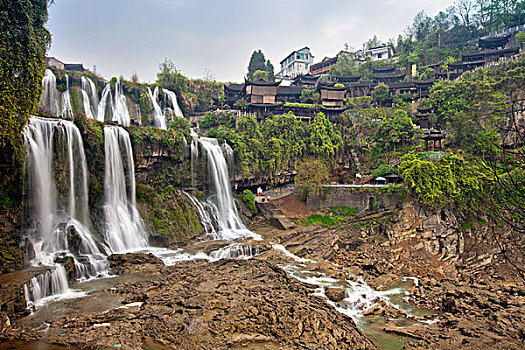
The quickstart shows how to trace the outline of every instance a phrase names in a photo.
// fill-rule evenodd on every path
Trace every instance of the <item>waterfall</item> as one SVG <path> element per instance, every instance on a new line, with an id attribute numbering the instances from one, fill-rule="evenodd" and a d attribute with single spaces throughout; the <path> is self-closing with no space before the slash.
<path id="1" fill-rule="evenodd" d="M 125 126 L 129 126 L 131 118 L 129 112 L 126 98 L 123 93 L 121 83 L 118 79 L 115 84 L 115 88 L 113 108 L 113 112 L 112 121 L 116 121 L 119 124 Z"/>
<path id="2" fill-rule="evenodd" d="M 122 91 L 120 80 L 117 80 L 115 84 L 115 89 L 114 96 L 111 95 L 111 86 L 109 82 L 102 91 L 101 97 L 96 110 L 96 119 L 101 122 L 110 121 L 115 121 L 119 124 L 125 126 L 129 126 L 131 119 L 126 98 Z M 106 115 L 109 111 L 112 115 Z"/>
<path id="3" fill-rule="evenodd" d="M 106 126 L 104 130 L 105 152 L 105 204 L 106 226 L 106 240 L 113 252 L 122 252 L 147 247 L 146 233 L 139 213 L 136 207 L 135 198 L 135 178 L 132 149 L 129 135 L 126 130 L 119 127 L 111 126 Z M 128 172 L 129 186 L 129 194 L 126 190 L 126 179 L 123 158 L 124 158 Z"/>
<path id="4" fill-rule="evenodd" d="M 108 104 L 108 99 L 109 101 L 109 107 L 111 111 L 113 109 L 113 105 L 111 97 L 111 87 L 109 83 L 105 86 L 105 87 L 102 92 L 100 102 L 99 100 L 97 111 L 97 115 L 96 119 L 101 122 L 105 122 L 105 115 Z"/>
<path id="5" fill-rule="evenodd" d="M 215 236 L 216 234 L 212 218 L 210 214 L 213 210 L 211 206 L 208 203 L 200 201 L 190 194 L 184 191 L 185 194 L 190 200 L 197 210 L 200 219 L 206 233 L 209 233 Z"/>
<path id="6" fill-rule="evenodd" d="M 260 236 L 248 230 L 239 217 L 232 194 L 228 172 L 228 166 L 223 154 L 222 149 L 217 140 L 212 138 L 200 138 L 200 143 L 207 153 L 210 176 L 213 184 L 214 194 L 208 198 L 208 203 L 214 208 L 214 215 L 218 224 L 219 228 L 218 238 L 226 240 L 234 240 L 239 238 L 250 237 L 260 239 Z"/>
<path id="7" fill-rule="evenodd" d="M 62 116 L 66 118 L 73 118 L 73 112 L 71 100 L 71 96 L 69 88 L 69 77 L 66 73 L 65 77 L 66 81 L 66 89 L 67 90 L 62 93 Z"/>
<path id="8" fill-rule="evenodd" d="M 93 119 L 98 115 L 97 111 L 98 105 L 98 100 L 96 88 L 94 82 L 90 79 L 82 75 L 81 79 L 83 103 L 85 113 L 88 118 Z"/>
<path id="9" fill-rule="evenodd" d="M 148 86 L 147 92 L 150 99 L 152 103 L 154 110 L 154 119 L 155 127 L 165 130 L 167 130 L 166 118 L 165 114 L 162 110 L 158 102 L 158 97 L 159 91 L 158 87 L 155 87 L 153 94 Z"/>
<path id="10" fill-rule="evenodd" d="M 167 95 L 171 103 L 173 108 L 173 112 L 176 117 L 179 117 L 184 118 L 184 115 L 178 104 L 177 97 L 175 93 L 175 92 L 165 89 L 163 89 L 164 94 Z"/>
<path id="11" fill-rule="evenodd" d="M 89 220 L 87 167 L 82 139 L 79 130 L 72 122 L 56 119 L 32 118 L 23 133 L 24 135 L 27 155 L 25 166 L 28 183 L 28 200 L 31 217 L 27 234 L 33 248 L 35 257 L 32 263 L 38 266 L 48 266 L 52 269 L 32 279 L 28 293 L 28 305 L 36 305 L 44 298 L 52 295 L 65 293 L 69 291 L 65 269 L 58 263 L 68 256 L 74 260 L 75 270 L 75 279 L 79 281 L 94 277 L 108 275 L 109 267 L 97 243 L 87 228 L 90 224 Z M 65 167 L 59 171 L 55 168 L 55 164 Z M 70 242 L 79 242 L 77 246 Z"/>
<path id="12" fill-rule="evenodd" d="M 46 69 L 42 82 L 43 88 L 43 92 L 41 102 L 42 111 L 50 115 L 57 116 L 61 113 L 60 104 L 56 82 L 56 77 L 50 69 Z"/>

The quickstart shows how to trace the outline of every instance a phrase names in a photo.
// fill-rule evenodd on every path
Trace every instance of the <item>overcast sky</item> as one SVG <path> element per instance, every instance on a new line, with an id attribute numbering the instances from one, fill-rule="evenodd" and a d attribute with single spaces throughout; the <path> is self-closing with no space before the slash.
<path id="1" fill-rule="evenodd" d="M 291 52 L 306 46 L 310 47 L 316 63 L 326 56 L 334 56 L 347 44 L 352 48 L 361 48 L 363 43 L 375 34 L 382 41 L 397 37 L 412 21 L 416 13 L 423 9 L 430 17 L 454 4 L 454 0 L 338 0 L 324 1 L 300 0 L 82 0 L 56 0 L 50 9 L 48 27 L 54 38 L 49 54 L 67 63 L 83 63 L 86 68 L 91 69 L 96 65 L 97 72 L 107 78 L 121 75 L 129 79 L 133 71 L 137 73 L 141 82 L 154 82 L 159 64 L 166 58 L 171 58 L 182 73 L 192 78 L 202 78 L 207 68 L 219 82 L 242 81 L 252 52 L 259 48 L 270 59 L 277 73 L 279 69 L 279 62 Z"/>

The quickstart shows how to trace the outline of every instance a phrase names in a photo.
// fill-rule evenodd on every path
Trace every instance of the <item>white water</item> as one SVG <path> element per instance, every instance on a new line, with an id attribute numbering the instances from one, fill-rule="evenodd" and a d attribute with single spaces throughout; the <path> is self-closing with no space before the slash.
<path id="1" fill-rule="evenodd" d="M 256 247 L 255 249 L 250 245 L 240 245 L 234 244 L 236 245 L 230 245 L 213 252 L 211 252 L 209 256 L 211 261 L 216 261 L 224 259 L 250 259 L 259 254 L 259 248 Z"/>
<path id="2" fill-rule="evenodd" d="M 61 111 L 59 98 L 59 94 L 56 85 L 56 77 L 50 69 L 46 69 L 42 82 L 43 88 L 43 92 L 41 100 L 41 107 L 44 112 L 54 116 L 58 116 Z"/>
<path id="3" fill-rule="evenodd" d="M 108 276 L 108 265 L 95 240 L 87 228 L 90 224 L 88 203 L 87 166 L 80 132 L 72 122 L 56 119 L 32 118 L 24 131 L 27 158 L 26 169 L 28 184 L 28 194 L 31 216 L 27 235 L 32 245 L 35 257 L 31 264 L 38 266 L 49 266 L 51 270 L 31 279 L 30 288 L 26 287 L 28 295 L 28 306 L 37 305 L 44 298 L 58 294 L 70 293 L 66 273 L 63 267 L 57 262 L 66 257 L 73 257 L 75 266 L 75 278 L 79 281 L 98 276 Z M 80 243 L 73 252 L 69 241 L 74 236 Z M 65 170 L 59 173 L 55 171 L 55 163 L 66 165 Z M 57 189 L 55 177 L 67 180 L 62 182 L 63 189 Z"/>
<path id="4" fill-rule="evenodd" d="M 175 93 L 175 92 L 165 89 L 163 89 L 164 94 L 168 96 L 168 98 L 171 103 L 173 110 L 173 115 L 177 117 L 183 118 L 185 117 L 183 113 L 178 104 L 177 97 Z"/>
<path id="5" fill-rule="evenodd" d="M 200 143 L 207 153 L 208 159 L 208 166 L 214 190 L 214 194 L 208 198 L 208 202 L 214 210 L 214 214 L 218 225 L 218 232 L 217 239 L 232 240 L 249 237 L 260 240 L 263 238 L 247 229 L 239 217 L 230 186 L 227 163 L 224 157 L 223 152 L 216 139 L 208 138 L 199 138 Z"/>
<path id="6" fill-rule="evenodd" d="M 93 119 L 97 116 L 98 102 L 98 98 L 96 88 L 94 82 L 90 79 L 82 75 L 81 79 L 82 91 L 84 111 L 88 118 Z"/>
<path id="7" fill-rule="evenodd" d="M 136 207 L 135 180 L 133 157 L 131 144 L 128 132 L 120 127 L 110 126 L 105 126 L 104 130 L 105 152 L 105 180 L 104 184 L 105 192 L 105 204 L 106 226 L 105 238 L 113 252 L 124 252 L 148 247 L 146 234 L 141 217 Z M 125 169 L 124 165 L 126 165 L 129 192 L 126 187 L 126 182 Z"/>
<path id="8" fill-rule="evenodd" d="M 154 121 L 155 127 L 165 130 L 167 130 L 166 117 L 165 113 L 162 110 L 159 104 L 158 98 L 159 90 L 158 86 L 156 87 L 155 88 L 153 94 L 148 86 L 147 92 L 150 99 L 152 103 L 154 110 Z"/>
<path id="9" fill-rule="evenodd" d="M 212 234 L 213 236 L 217 234 L 215 230 L 213 221 L 210 215 L 212 211 L 212 207 L 208 203 L 200 201 L 190 194 L 185 192 L 185 194 L 190 200 L 197 210 L 200 219 L 206 233 Z"/>
<path id="10" fill-rule="evenodd" d="M 114 96 L 111 95 L 111 85 L 108 83 L 103 90 L 98 105 L 96 113 L 96 119 L 102 122 L 107 121 L 114 121 L 121 125 L 126 126 L 130 126 L 131 119 L 126 98 L 123 93 L 120 80 L 117 80 L 115 84 Z M 107 115 L 108 111 L 112 115 Z"/>
<path id="11" fill-rule="evenodd" d="M 108 101 L 109 103 L 109 110 L 112 111 L 113 109 L 113 102 L 111 96 L 111 87 L 109 83 L 108 83 L 102 91 L 100 100 L 98 104 L 97 110 L 97 114 L 96 119 L 101 122 L 105 122 L 105 119 L 106 111 L 108 107 Z"/>
<path id="12" fill-rule="evenodd" d="M 73 118 L 73 112 L 70 93 L 69 88 L 69 77 L 66 73 L 65 77 L 66 79 L 66 89 L 67 90 L 62 93 L 62 116 L 66 118 Z"/>

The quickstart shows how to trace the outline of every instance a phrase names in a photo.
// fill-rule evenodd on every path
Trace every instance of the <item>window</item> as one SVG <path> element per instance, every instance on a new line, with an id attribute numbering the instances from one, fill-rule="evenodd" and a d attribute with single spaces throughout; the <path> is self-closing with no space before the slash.
<path id="1" fill-rule="evenodd" d="M 380 53 L 378 53 L 377 56 L 378 59 L 381 59 L 382 58 L 382 54 Z"/>

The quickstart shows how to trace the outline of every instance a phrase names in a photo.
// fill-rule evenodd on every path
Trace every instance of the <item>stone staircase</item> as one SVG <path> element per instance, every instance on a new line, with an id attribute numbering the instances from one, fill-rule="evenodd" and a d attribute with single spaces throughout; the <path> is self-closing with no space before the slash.
<path id="1" fill-rule="evenodd" d="M 256 204 L 259 209 L 264 216 L 268 219 L 273 226 L 279 229 L 283 230 L 287 230 L 295 228 L 296 226 L 289 218 L 285 216 L 283 212 L 275 207 L 274 203 L 267 201 L 263 202 L 261 201 L 257 201 Z"/>

